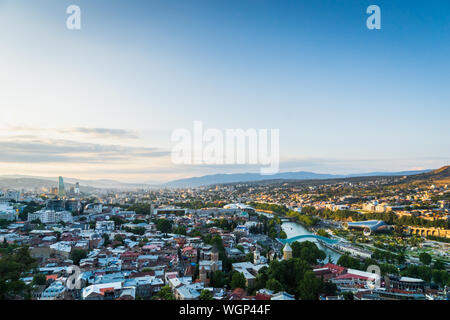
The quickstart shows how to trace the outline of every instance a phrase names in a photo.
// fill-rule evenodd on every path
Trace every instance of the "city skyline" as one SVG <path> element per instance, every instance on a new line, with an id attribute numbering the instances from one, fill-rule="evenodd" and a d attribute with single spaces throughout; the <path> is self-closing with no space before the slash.
<path id="1" fill-rule="evenodd" d="M 65 27 L 66 9 L 73 1 L 43 2 L 0 1 L 0 37 L 4 46 L 0 53 L 0 77 L 2 117 L 0 121 L 0 175 L 17 174 L 40 176 L 60 176 L 84 179 L 112 179 L 127 182 L 165 181 L 208 174 L 258 172 L 260 166 L 240 165 L 210 165 L 176 166 L 170 161 L 171 133 L 178 128 L 192 129 L 193 122 L 200 119 L 207 128 L 280 129 L 280 171 L 310 171 L 320 173 L 345 174 L 378 171 L 396 171 L 438 168 L 448 164 L 450 157 L 450 134 L 447 123 L 448 118 L 450 51 L 449 21 L 446 17 L 450 4 L 434 1 L 424 5 L 417 1 L 376 1 L 382 11 L 382 30 L 368 30 L 365 24 L 367 7 L 373 3 L 366 1 L 342 4 L 331 1 L 306 1 L 298 2 L 250 1 L 210 2 L 154 1 L 140 5 L 101 1 L 75 1 L 82 10 L 82 30 L 70 31 Z"/>

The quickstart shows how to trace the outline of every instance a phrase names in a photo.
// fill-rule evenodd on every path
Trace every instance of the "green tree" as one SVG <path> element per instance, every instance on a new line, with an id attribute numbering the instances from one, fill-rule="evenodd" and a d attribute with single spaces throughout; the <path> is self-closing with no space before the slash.
<path id="1" fill-rule="evenodd" d="M 29 296 L 29 287 L 20 279 L 24 273 L 27 273 L 33 270 L 36 266 L 35 260 L 30 256 L 28 247 L 21 247 L 17 248 L 6 248 L 1 250 L 0 265 L 0 300 L 11 299 L 17 296 L 25 297 Z"/>
<path id="2" fill-rule="evenodd" d="M 102 237 L 104 240 L 104 244 L 103 244 L 105 247 L 109 245 L 111 242 L 108 234 L 104 233 L 102 236 Z"/>
<path id="3" fill-rule="evenodd" d="M 213 294 L 208 290 L 204 289 L 203 291 L 202 289 L 199 299 L 202 300 L 213 300 Z"/>
<path id="4" fill-rule="evenodd" d="M 172 228 L 172 223 L 170 220 L 164 219 L 158 219 L 156 223 L 157 230 L 165 234 L 171 232 Z"/>
<path id="5" fill-rule="evenodd" d="M 163 300 L 175 300 L 175 298 L 170 287 L 171 286 L 163 286 L 160 291 L 157 293 L 156 297 Z"/>
<path id="6" fill-rule="evenodd" d="M 361 264 L 359 260 L 352 257 L 348 254 L 344 254 L 338 259 L 337 264 L 344 267 L 349 268 L 361 270 L 362 269 Z"/>
<path id="7" fill-rule="evenodd" d="M 302 242 L 295 242 L 291 244 L 292 250 L 292 254 L 294 258 L 299 258 L 311 264 L 316 264 L 317 262 L 326 258 L 325 252 L 319 249 L 315 243 L 308 241 L 304 241 Z"/>
<path id="8" fill-rule="evenodd" d="M 342 293 L 343 298 L 344 296 L 344 300 L 354 300 L 354 296 L 352 292 L 350 291 L 345 291 L 343 292 Z"/>
<path id="9" fill-rule="evenodd" d="M 432 272 L 432 276 L 433 282 L 441 286 L 445 286 L 450 278 L 449 275 L 449 273 L 445 270 L 433 270 Z"/>
<path id="10" fill-rule="evenodd" d="M 225 273 L 224 272 L 220 270 L 217 270 L 213 272 L 211 276 L 211 285 L 216 288 L 222 288 L 229 283 Z"/>
<path id="11" fill-rule="evenodd" d="M 45 285 L 46 283 L 46 276 L 44 274 L 40 273 L 33 275 L 32 285 Z"/>
<path id="12" fill-rule="evenodd" d="M 301 300 L 317 300 L 322 287 L 322 281 L 315 276 L 312 271 L 307 271 L 304 276 L 303 280 L 300 282 L 299 289 L 299 296 Z"/>
<path id="13" fill-rule="evenodd" d="M 281 291 L 283 290 L 283 286 L 282 285 L 278 280 L 274 279 L 269 279 L 266 283 L 266 288 L 270 290 L 271 290 L 276 293 Z"/>
<path id="14" fill-rule="evenodd" d="M 70 258 L 73 262 L 75 265 L 79 265 L 80 261 L 81 260 L 86 258 L 87 257 L 87 253 L 85 250 L 79 249 L 74 249 L 76 250 L 72 250 L 72 251 L 70 254 Z"/>
<path id="15" fill-rule="evenodd" d="M 126 221 L 120 217 L 116 216 L 113 216 L 109 219 L 113 221 L 114 221 L 115 225 L 115 226 L 119 226 L 126 223 Z"/>
<path id="16" fill-rule="evenodd" d="M 231 282 L 230 284 L 232 289 L 240 288 L 245 289 L 246 285 L 245 286 L 246 282 L 244 275 L 242 273 L 235 271 L 233 271 L 231 278 Z"/>
<path id="17" fill-rule="evenodd" d="M 430 264 L 432 260 L 431 256 L 427 253 L 422 253 L 419 255 L 419 259 L 423 264 L 428 265 Z"/>
<path id="18" fill-rule="evenodd" d="M 182 226 L 177 226 L 179 227 L 174 228 L 172 232 L 172 233 L 180 235 L 186 235 L 187 231 L 186 232 L 186 227 Z"/>
<path id="19" fill-rule="evenodd" d="M 445 264 L 440 260 L 436 260 L 433 264 L 433 269 L 440 270 L 445 270 Z"/>

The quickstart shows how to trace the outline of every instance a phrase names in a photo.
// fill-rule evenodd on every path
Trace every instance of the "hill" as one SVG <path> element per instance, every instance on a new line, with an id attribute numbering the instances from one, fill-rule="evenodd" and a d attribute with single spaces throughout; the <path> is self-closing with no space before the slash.
<path id="1" fill-rule="evenodd" d="M 407 182 L 419 183 L 424 182 L 428 182 L 438 184 L 449 184 L 450 182 L 450 166 L 446 165 L 448 166 L 441 167 L 441 168 L 417 175 L 409 176 Z"/>
<path id="2" fill-rule="evenodd" d="M 397 176 L 412 175 L 431 171 L 429 170 L 422 170 L 420 171 L 383 172 L 375 172 L 345 175 L 323 174 L 303 171 L 297 172 L 285 172 L 272 175 L 261 175 L 257 173 L 222 174 L 208 175 L 197 177 L 176 180 L 169 182 L 164 185 L 166 187 L 178 188 L 191 187 L 196 187 L 220 184 L 240 183 L 253 182 L 259 182 L 263 181 L 268 182 L 288 180 L 320 180 L 346 178 L 359 177 L 386 176 Z"/>

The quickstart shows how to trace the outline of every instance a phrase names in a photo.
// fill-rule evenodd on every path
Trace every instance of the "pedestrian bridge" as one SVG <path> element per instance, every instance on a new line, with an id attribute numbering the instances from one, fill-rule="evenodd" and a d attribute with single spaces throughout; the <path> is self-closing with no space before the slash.
<path id="1" fill-rule="evenodd" d="M 291 238 L 285 239 L 281 239 L 277 238 L 278 241 L 284 244 L 289 243 L 289 244 L 298 241 L 302 241 L 308 239 L 315 239 L 320 240 L 330 245 L 335 244 L 339 242 L 339 240 L 327 238 L 322 236 L 312 234 L 310 235 L 304 235 L 296 236 Z"/>

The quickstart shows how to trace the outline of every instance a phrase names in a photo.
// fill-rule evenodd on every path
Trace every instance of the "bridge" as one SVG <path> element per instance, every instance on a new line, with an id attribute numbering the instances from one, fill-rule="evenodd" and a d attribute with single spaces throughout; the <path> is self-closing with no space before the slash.
<path id="1" fill-rule="evenodd" d="M 296 241 L 301 241 L 305 239 L 315 239 L 320 240 L 331 245 L 339 242 L 339 240 L 327 238 L 322 236 L 312 234 L 310 235 L 304 235 L 296 236 L 291 238 L 285 239 L 281 239 L 277 238 L 278 241 L 284 244 L 287 243 L 292 243 Z"/>
<path id="2" fill-rule="evenodd" d="M 408 228 L 411 235 L 415 235 L 424 237 L 429 236 L 435 236 L 445 238 L 450 238 L 450 230 L 436 228 L 432 228 L 416 227 L 411 226 Z"/>

